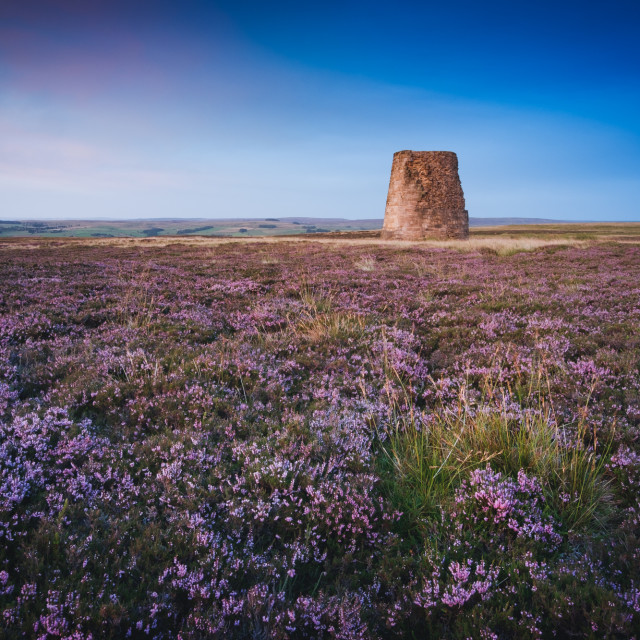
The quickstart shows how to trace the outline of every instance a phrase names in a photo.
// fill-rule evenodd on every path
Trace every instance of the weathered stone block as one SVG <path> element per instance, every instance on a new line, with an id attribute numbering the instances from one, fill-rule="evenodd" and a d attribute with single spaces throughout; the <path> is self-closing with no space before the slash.
<path id="1" fill-rule="evenodd" d="M 468 237 L 468 213 L 465 208 L 465 202 L 458 172 L 458 161 L 455 153 L 446 151 L 414 151 L 404 150 L 394 154 L 383 228 L 382 237 L 388 239 L 418 240 L 427 238 L 442 239 L 464 239 Z"/>

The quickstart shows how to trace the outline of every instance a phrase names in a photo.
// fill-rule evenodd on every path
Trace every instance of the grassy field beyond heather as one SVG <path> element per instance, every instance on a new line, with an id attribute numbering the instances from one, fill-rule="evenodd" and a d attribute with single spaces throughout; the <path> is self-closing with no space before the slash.
<path id="1" fill-rule="evenodd" d="M 632 638 L 640 631 L 640 224 L 475 228 L 469 242 L 380 242 L 373 231 L 282 239 L 231 240 L 199 237 L 109 238 L 8 238 L 0 242 L 0 638 L 274 638 L 278 639 L 477 638 Z"/>

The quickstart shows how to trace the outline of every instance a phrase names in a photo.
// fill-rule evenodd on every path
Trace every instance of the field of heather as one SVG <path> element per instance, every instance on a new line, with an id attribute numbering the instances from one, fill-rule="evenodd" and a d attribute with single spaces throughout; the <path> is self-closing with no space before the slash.
<path id="1" fill-rule="evenodd" d="M 640 633 L 640 245 L 633 241 L 564 243 L 557 236 L 553 243 L 458 247 L 335 241 L 224 242 L 165 239 L 163 243 L 14 241 L 0 243 L 0 638 L 146 638 L 361 639 L 392 638 L 629 638 Z"/>

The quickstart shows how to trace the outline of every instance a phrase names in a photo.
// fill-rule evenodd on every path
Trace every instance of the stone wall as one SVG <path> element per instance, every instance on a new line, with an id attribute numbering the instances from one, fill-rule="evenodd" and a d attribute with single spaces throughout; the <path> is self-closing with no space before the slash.
<path id="1" fill-rule="evenodd" d="M 427 238 L 442 239 L 463 239 L 468 237 L 468 213 L 465 208 L 464 197 L 458 173 L 458 161 L 455 153 L 446 151 L 412 151 L 404 150 L 394 154 L 383 228 L 382 237 L 388 239 L 418 240 Z"/>

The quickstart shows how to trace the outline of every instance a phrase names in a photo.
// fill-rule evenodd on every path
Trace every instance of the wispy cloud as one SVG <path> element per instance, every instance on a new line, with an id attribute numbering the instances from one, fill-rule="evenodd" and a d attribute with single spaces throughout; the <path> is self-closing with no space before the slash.
<path id="1" fill-rule="evenodd" d="M 108 147 L 72 137 L 32 132 L 16 129 L 10 123 L 0 119 L 0 179 L 5 187 L 13 186 L 40 189 L 67 190 L 89 193 L 107 189 L 127 190 L 152 187 L 166 188 L 185 188 L 191 181 L 189 174 L 159 168 L 148 165 L 148 158 L 136 158 L 129 149 L 123 156 L 123 150 L 115 146 Z"/>

